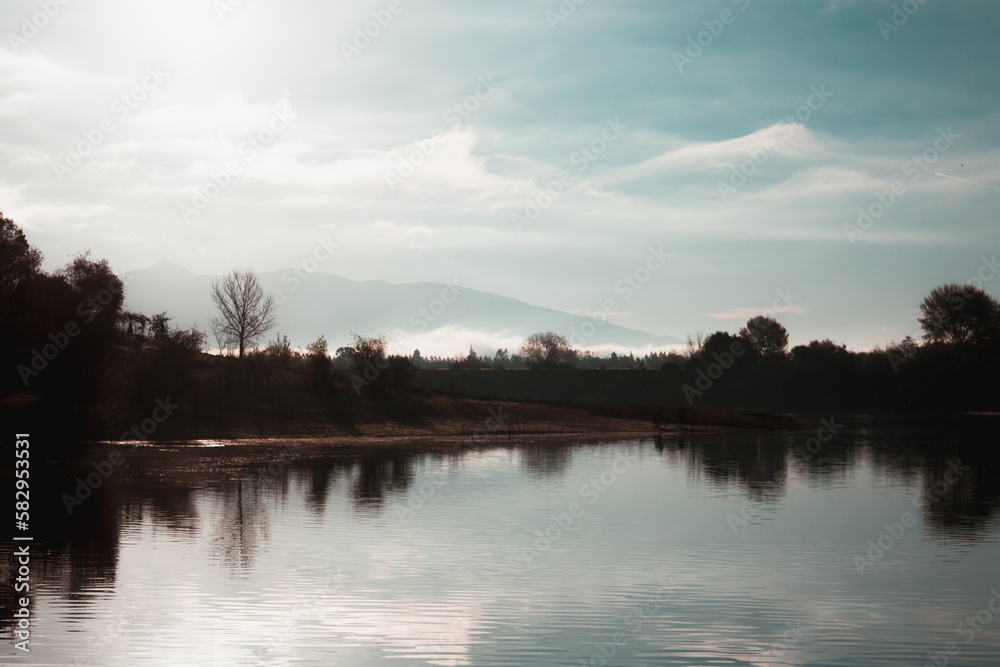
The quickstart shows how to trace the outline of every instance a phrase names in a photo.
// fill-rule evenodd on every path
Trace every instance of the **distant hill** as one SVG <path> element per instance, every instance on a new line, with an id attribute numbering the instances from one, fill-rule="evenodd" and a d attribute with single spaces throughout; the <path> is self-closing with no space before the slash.
<path id="1" fill-rule="evenodd" d="M 460 286 L 430 283 L 393 284 L 382 281 L 357 282 L 333 274 L 318 272 L 307 275 L 305 281 L 286 272 L 259 273 L 263 287 L 279 299 L 277 332 L 288 336 L 293 346 L 302 348 L 321 334 L 325 335 L 332 351 L 349 343 L 351 330 L 365 336 L 383 334 L 398 348 L 390 351 L 410 353 L 417 347 L 425 354 L 453 355 L 465 352 L 473 345 L 480 354 L 491 354 L 499 347 L 509 347 L 512 354 L 525 336 L 542 331 L 553 331 L 567 337 L 579 349 L 613 346 L 634 349 L 672 345 L 683 342 L 675 337 L 654 335 L 608 323 L 596 328 L 592 319 L 528 304 L 518 300 Z M 194 324 L 208 333 L 211 346 L 210 321 L 216 314 L 209 295 L 213 275 L 195 274 L 171 262 L 162 261 L 151 267 L 126 274 L 126 308 L 149 315 L 166 310 L 174 327 L 185 328 Z"/>

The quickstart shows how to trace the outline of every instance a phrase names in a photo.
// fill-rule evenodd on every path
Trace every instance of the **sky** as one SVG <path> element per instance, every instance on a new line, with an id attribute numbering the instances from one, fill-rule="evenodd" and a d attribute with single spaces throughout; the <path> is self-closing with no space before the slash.
<path id="1" fill-rule="evenodd" d="M 19 224 L 53 270 L 87 248 L 123 273 L 169 260 L 198 273 L 221 273 L 239 265 L 270 272 L 298 266 L 362 280 L 450 282 L 577 314 L 596 313 L 614 299 L 614 323 L 664 336 L 737 330 L 753 314 L 770 314 L 787 327 L 793 345 L 824 337 L 860 350 L 919 334 L 919 303 L 938 284 L 972 281 L 1000 297 L 997 224 L 1000 207 L 1000 5 L 993 0 L 716 0 L 697 2 L 581 0 L 487 3 L 392 0 L 337 2 L 314 0 L 4 0 L 0 22 L 0 210 Z"/>

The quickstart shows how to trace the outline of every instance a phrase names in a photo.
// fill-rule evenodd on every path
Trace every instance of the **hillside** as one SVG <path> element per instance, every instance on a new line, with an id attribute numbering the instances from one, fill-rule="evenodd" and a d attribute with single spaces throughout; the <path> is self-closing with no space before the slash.
<path id="1" fill-rule="evenodd" d="M 596 320 L 529 304 L 510 298 L 457 285 L 428 283 L 394 284 L 382 281 L 356 281 L 321 271 L 310 273 L 285 271 L 258 274 L 263 287 L 278 300 L 278 332 L 289 337 L 293 347 L 303 348 L 322 333 L 334 348 L 349 343 L 351 330 L 364 335 L 385 334 L 391 342 L 399 340 L 399 352 L 409 354 L 416 347 L 442 341 L 449 355 L 475 345 L 480 353 L 492 353 L 503 340 L 515 348 L 524 337 L 540 331 L 553 331 L 568 338 L 578 348 L 613 345 L 633 349 L 681 344 L 680 338 L 660 336 L 606 322 L 595 327 Z M 194 324 L 204 331 L 210 331 L 210 320 L 218 314 L 208 297 L 213 276 L 193 273 L 166 260 L 148 268 L 126 274 L 126 308 L 149 315 L 165 311 L 172 317 L 172 326 L 186 328 Z"/>

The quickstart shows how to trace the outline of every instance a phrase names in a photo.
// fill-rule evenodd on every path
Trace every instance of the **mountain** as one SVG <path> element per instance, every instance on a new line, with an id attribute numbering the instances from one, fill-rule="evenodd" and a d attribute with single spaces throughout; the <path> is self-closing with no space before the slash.
<path id="1" fill-rule="evenodd" d="M 607 348 L 636 349 L 681 344 L 677 338 L 652 334 L 607 323 L 597 326 L 598 320 L 527 304 L 518 300 L 457 285 L 429 283 L 392 284 L 384 281 L 356 281 L 324 272 L 294 274 L 288 271 L 259 273 L 262 286 L 279 301 L 277 332 L 288 336 L 292 346 L 302 348 L 322 334 L 327 338 L 331 351 L 350 342 L 352 331 L 365 336 L 386 334 L 392 352 L 409 354 L 418 347 L 423 354 L 456 355 L 474 345 L 480 354 L 492 354 L 497 347 L 518 348 L 522 338 L 539 331 L 553 331 L 567 337 L 578 349 Z M 126 309 L 151 315 L 165 310 L 171 318 L 171 327 L 184 328 L 194 325 L 209 333 L 209 345 L 214 345 L 209 322 L 217 314 L 209 296 L 213 275 L 195 274 L 171 262 L 162 261 L 150 268 L 126 273 Z"/>

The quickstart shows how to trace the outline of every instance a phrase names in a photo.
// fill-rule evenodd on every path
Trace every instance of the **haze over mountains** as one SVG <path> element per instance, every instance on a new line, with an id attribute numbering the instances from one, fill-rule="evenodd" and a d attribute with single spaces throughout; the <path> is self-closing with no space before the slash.
<path id="1" fill-rule="evenodd" d="M 276 332 L 289 337 L 292 347 L 303 348 L 322 334 L 326 337 L 331 351 L 350 343 L 352 331 L 364 336 L 386 334 L 392 353 L 409 354 L 418 348 L 422 355 L 454 356 L 466 353 L 471 345 L 481 355 L 492 354 L 500 347 L 515 353 L 526 336 L 541 331 L 553 331 L 567 337 L 575 347 L 605 353 L 610 351 L 637 352 L 679 344 L 683 341 L 671 336 L 658 336 L 595 319 L 532 305 L 510 298 L 457 285 L 428 283 L 394 284 L 382 281 L 357 282 L 334 274 L 319 272 L 304 274 L 277 271 L 258 274 L 263 287 L 279 301 Z M 209 323 L 217 314 L 209 296 L 213 275 L 195 274 L 171 262 L 163 260 L 152 267 L 126 273 L 126 309 L 149 315 L 166 310 L 173 328 L 187 328 L 193 324 L 208 334 L 209 347 L 215 347 Z"/>

